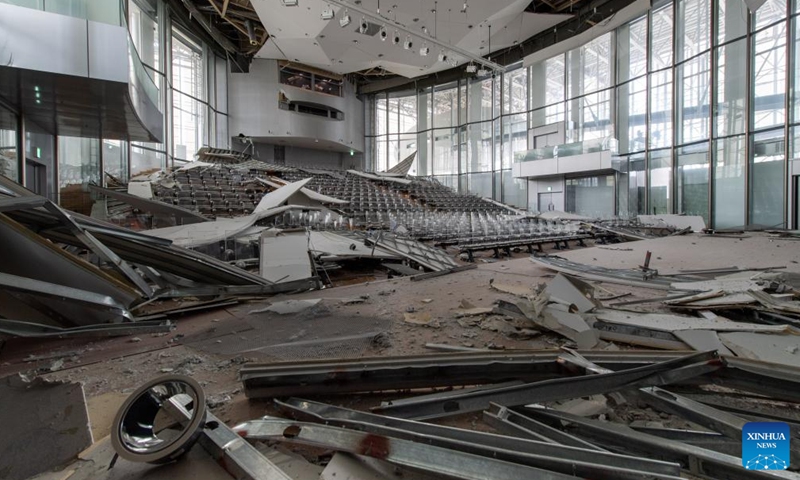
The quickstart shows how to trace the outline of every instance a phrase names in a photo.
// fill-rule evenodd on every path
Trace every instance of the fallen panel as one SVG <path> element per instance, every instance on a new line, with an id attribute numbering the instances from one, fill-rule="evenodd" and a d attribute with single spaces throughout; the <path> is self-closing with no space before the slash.
<path id="1" fill-rule="evenodd" d="M 261 234 L 260 240 L 259 275 L 273 283 L 278 283 L 304 279 L 314 276 L 313 268 L 308 249 L 308 241 L 305 235 L 284 235 L 274 236 Z"/>
<path id="2" fill-rule="evenodd" d="M 796 367 L 800 364 L 800 335 L 772 335 L 756 333 L 736 332 L 734 333 L 720 333 L 719 337 L 723 344 L 733 351 L 737 356 L 746 358 Z"/>
<path id="3" fill-rule="evenodd" d="M 288 300 L 274 303 L 265 308 L 248 312 L 251 314 L 265 312 L 270 312 L 282 315 L 298 313 L 315 306 L 321 302 L 321 299 L 305 299 L 303 300 Z"/>
<path id="4" fill-rule="evenodd" d="M 557 309 L 555 305 L 550 305 L 544 309 L 541 317 L 533 320 L 536 325 L 554 332 L 567 338 L 575 342 L 579 349 L 589 349 L 597 345 L 599 338 L 599 333 L 588 325 L 586 321 L 579 315 Z"/>
<path id="5" fill-rule="evenodd" d="M 667 278 L 645 278 L 643 271 L 635 270 L 611 269 L 590 265 L 572 262 L 559 257 L 548 256 L 544 257 L 530 256 L 532 262 L 548 269 L 587 279 L 604 282 L 640 287 L 666 290 L 670 290 L 676 281 L 694 282 L 694 278 L 672 276 Z"/>
<path id="6" fill-rule="evenodd" d="M 167 215 L 174 215 L 178 224 L 190 224 L 210 221 L 211 220 L 196 212 L 177 206 L 172 205 L 159 201 L 151 200 L 127 193 L 117 191 L 100 187 L 95 185 L 89 185 L 89 190 L 95 192 L 122 202 L 142 211 Z"/>
<path id="7" fill-rule="evenodd" d="M 415 262 L 434 271 L 443 271 L 457 266 L 457 264 L 446 252 L 424 244 L 411 239 L 402 238 L 391 234 L 382 234 L 375 238 L 364 236 L 365 242 L 377 246 Z"/>
<path id="8" fill-rule="evenodd" d="M 529 466 L 596 479 L 608 479 L 673 478 L 679 475 L 679 465 L 651 461 L 608 453 L 600 450 L 574 447 L 468 430 L 376 415 L 299 399 L 290 399 L 286 402 L 275 402 L 294 415 L 312 418 L 317 422 L 327 425 L 335 425 L 379 435 L 416 442 Z"/>
<path id="9" fill-rule="evenodd" d="M 416 150 L 403 160 L 388 170 L 387 169 L 387 173 L 394 174 L 399 174 L 403 176 L 407 175 L 416 158 L 417 152 Z"/>
<path id="10" fill-rule="evenodd" d="M 790 327 L 783 325 L 770 325 L 736 322 L 719 317 L 713 319 L 656 313 L 638 313 L 607 309 L 595 311 L 596 318 L 601 321 L 633 326 L 659 331 L 672 332 L 678 330 L 707 330 L 737 332 L 766 332 L 779 334 L 790 332 Z"/>
<path id="11" fill-rule="evenodd" d="M 397 259 L 402 258 L 398 255 L 387 251 L 379 247 L 365 245 L 363 239 L 357 236 L 346 236 L 331 232 L 311 231 L 308 243 L 308 248 L 315 257 L 319 257 L 324 260 L 338 260 L 352 258 L 366 258 Z"/>
<path id="12" fill-rule="evenodd" d="M 716 331 L 710 330 L 677 330 L 672 332 L 676 337 L 697 351 L 708 351 L 715 350 L 721 355 L 734 355 L 721 341 Z"/>
<path id="13" fill-rule="evenodd" d="M 81 337 L 103 337 L 124 336 L 142 334 L 151 334 L 171 332 L 175 326 L 170 321 L 142 321 L 111 324 L 93 325 L 69 328 L 63 328 L 5 319 L 0 319 L 0 333 L 27 338 L 58 338 Z"/>
<path id="14" fill-rule="evenodd" d="M 132 181 L 128 183 L 127 193 L 130 195 L 138 197 L 145 199 L 152 199 L 153 195 L 151 183 L 150 181 Z"/>
<path id="15" fill-rule="evenodd" d="M 346 170 L 347 173 L 371 180 L 376 181 L 389 181 L 406 185 L 413 183 L 412 180 L 405 179 L 401 178 L 387 177 L 383 177 L 376 175 L 364 172 L 353 170 Z"/>
<path id="16" fill-rule="evenodd" d="M 560 378 L 516 386 L 471 392 L 444 400 L 431 400 L 405 403 L 399 406 L 385 405 L 374 407 L 373 411 L 390 416 L 420 420 L 425 420 L 444 417 L 486 409 L 493 403 L 510 406 L 580 397 L 646 386 L 663 385 L 682 381 L 718 370 L 722 365 L 714 353 L 705 352 L 647 366 L 587 377 L 569 378 Z"/>
<path id="17" fill-rule="evenodd" d="M 743 468 L 741 458 L 729 455 L 636 431 L 627 426 L 610 422 L 602 422 L 544 408 L 523 408 L 514 410 L 523 415 L 529 415 L 553 425 L 570 424 L 575 428 L 570 431 L 614 450 L 644 455 L 650 458 L 679 462 L 685 470 L 691 473 L 717 479 L 735 480 L 742 479 L 770 479 L 781 478 L 798 480 L 800 476 L 794 473 L 781 471 L 765 471 L 747 470 Z"/>
<path id="18" fill-rule="evenodd" d="M 699 233 L 707 227 L 702 216 L 692 215 L 685 215 L 663 214 L 661 215 L 638 215 L 639 222 L 647 226 L 672 227 L 679 229 L 691 228 L 692 232 Z"/>
<path id="19" fill-rule="evenodd" d="M 334 427 L 290 421 L 282 419 L 264 419 L 251 421 L 234 427 L 234 431 L 247 438 L 257 440 L 281 441 L 331 449 L 356 454 L 365 455 L 399 465 L 453 478 L 469 480 L 483 480 L 490 478 L 494 480 L 532 478 L 539 480 L 561 480 L 574 479 L 573 475 L 567 475 L 434 446 L 423 444 L 386 436 L 366 433 Z"/>
<path id="20" fill-rule="evenodd" d="M 3 406 L 0 410 L 0 422 L 4 431 L 0 438 L 0 451 L 3 459 L 0 474 L 4 480 L 22 480 L 68 462 L 93 443 L 85 397 L 82 385 L 78 383 L 52 382 L 37 378 L 30 380 L 23 376 L 15 375 L 0 380 L 0 398 Z"/>
<path id="21" fill-rule="evenodd" d="M 300 189 L 300 193 L 301 193 L 310 200 L 324 204 L 349 204 L 349 201 L 328 196 L 314 191 L 305 187 Z M 289 183 L 281 183 L 261 178 L 256 178 L 257 181 L 265 185 L 275 189 L 279 189 Z"/>
<path id="22" fill-rule="evenodd" d="M 559 273 L 547 284 L 545 291 L 550 297 L 551 302 L 557 300 L 565 301 L 569 304 L 575 305 L 580 313 L 585 313 L 602 306 L 600 302 L 594 299 L 594 287 L 576 278 L 569 277 Z"/>
<path id="23" fill-rule="evenodd" d="M 442 386 L 480 385 L 498 383 L 512 380 L 535 381 L 558 376 L 562 371 L 557 362 L 562 352 L 554 351 L 481 352 L 434 354 L 412 356 L 361 358 L 357 360 L 333 360 L 297 362 L 278 364 L 250 364 L 240 369 L 240 376 L 248 398 L 280 397 L 284 396 L 393 390 Z M 684 354 L 669 352 L 645 351 L 611 352 L 601 351 L 587 351 L 582 353 L 585 357 L 598 364 L 614 370 L 641 367 L 661 361 L 679 358 Z"/>

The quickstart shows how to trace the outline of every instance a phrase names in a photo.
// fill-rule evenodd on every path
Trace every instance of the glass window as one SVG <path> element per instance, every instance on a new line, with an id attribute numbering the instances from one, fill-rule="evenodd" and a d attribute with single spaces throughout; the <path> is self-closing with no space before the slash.
<path id="1" fill-rule="evenodd" d="M 468 116 L 467 120 L 470 122 L 480 122 L 492 119 L 492 78 L 480 81 L 474 79 L 469 83 L 468 108 Z"/>
<path id="2" fill-rule="evenodd" d="M 649 147 L 653 149 L 672 145 L 672 72 L 668 70 L 650 74 L 650 111 L 649 116 L 650 120 Z"/>
<path id="3" fill-rule="evenodd" d="M 174 147 L 173 154 L 176 158 L 184 160 L 192 160 L 197 151 L 205 144 L 205 117 L 206 111 L 205 104 L 179 92 L 174 90 L 173 95 L 173 143 Z"/>
<path id="4" fill-rule="evenodd" d="M 433 131 L 433 173 L 437 175 L 447 174 L 445 175 L 458 174 L 458 156 L 459 144 L 457 131 L 454 129 L 437 129 Z"/>
<path id="5" fill-rule="evenodd" d="M 419 131 L 423 131 L 432 128 L 431 117 L 432 114 L 431 109 L 431 88 L 426 88 L 419 91 L 418 96 L 417 116 L 418 128 Z"/>
<path id="6" fill-rule="evenodd" d="M 752 144 L 753 156 L 750 166 L 750 224 L 762 226 L 766 228 L 785 228 L 784 213 L 785 199 L 784 195 L 785 175 L 785 156 L 784 151 L 785 143 L 783 128 L 759 133 L 754 135 Z"/>
<path id="7" fill-rule="evenodd" d="M 640 214 L 646 214 L 646 181 L 647 173 L 646 168 L 645 153 L 635 155 L 630 155 L 628 163 L 628 216 L 632 218 Z"/>
<path id="8" fill-rule="evenodd" d="M 651 15 L 651 45 L 650 70 L 652 71 L 661 69 L 672 65 L 673 41 L 673 7 L 671 3 L 653 11 Z"/>
<path id="9" fill-rule="evenodd" d="M 417 159 L 414 164 L 417 170 L 415 174 L 422 176 L 432 175 L 433 171 L 431 167 L 431 163 L 433 156 L 432 150 L 433 146 L 432 138 L 433 138 L 431 130 L 418 133 L 417 138 L 418 143 L 417 154 Z"/>
<path id="10" fill-rule="evenodd" d="M 745 150 L 745 136 L 738 136 L 715 141 L 714 158 L 713 211 L 713 228 L 731 228 L 744 226 L 745 191 L 744 186 Z"/>
<path id="11" fill-rule="evenodd" d="M 672 160 L 670 150 L 661 150 L 649 152 L 649 178 L 648 213 L 653 215 L 673 213 L 672 200 Z"/>
<path id="12" fill-rule="evenodd" d="M 744 1 L 716 0 L 717 8 L 717 24 L 718 28 L 717 35 L 717 42 L 720 44 L 742 37 L 747 33 L 747 20 L 749 13 L 746 3 Z"/>
<path id="13" fill-rule="evenodd" d="M 162 145 L 158 144 L 138 142 L 131 142 L 130 173 L 132 177 L 138 174 L 152 172 L 166 168 L 166 157 L 165 152 L 161 151 Z"/>
<path id="14" fill-rule="evenodd" d="M 127 151 L 127 143 L 119 140 L 112 140 L 104 139 L 102 145 L 102 152 L 103 164 L 105 172 L 111 175 L 122 182 L 127 182 L 128 178 Z"/>
<path id="15" fill-rule="evenodd" d="M 754 129 L 759 129 L 785 123 L 785 114 L 784 99 L 786 88 L 786 23 L 782 22 L 766 29 L 756 34 L 754 42 L 754 61 L 752 71 L 752 79 L 754 87 L 752 115 Z"/>
<path id="16" fill-rule="evenodd" d="M 747 116 L 745 112 L 745 106 L 747 90 L 746 81 L 747 45 L 745 38 L 725 45 L 717 49 L 717 65 L 716 69 L 717 89 L 715 129 L 715 136 L 726 136 L 744 133 Z"/>
<path id="17" fill-rule="evenodd" d="M 766 0 L 763 5 L 756 10 L 753 25 L 754 30 L 758 30 L 764 27 L 772 24 L 785 18 L 786 16 L 787 0 Z"/>
<path id="18" fill-rule="evenodd" d="M 504 107 L 504 113 L 515 113 L 527 111 L 528 81 L 527 68 L 517 68 L 519 69 L 509 71 L 503 75 L 504 87 L 504 99 L 503 103 Z"/>
<path id="19" fill-rule="evenodd" d="M 617 107 L 618 113 L 616 129 L 621 153 L 644 151 L 646 147 L 647 129 L 646 119 L 647 99 L 647 77 L 640 77 L 617 88 Z"/>
<path id="20" fill-rule="evenodd" d="M 147 1 L 130 1 L 128 18 L 129 28 L 132 40 L 142 62 L 146 65 L 157 71 L 163 71 L 161 63 L 159 43 L 160 38 L 159 33 L 159 27 L 157 19 L 157 9 L 155 5 Z M 160 78 L 148 69 L 147 70 L 156 83 L 160 88 Z"/>
<path id="21" fill-rule="evenodd" d="M 400 132 L 399 127 L 399 98 L 388 98 L 388 134 L 396 134 Z"/>
<path id="22" fill-rule="evenodd" d="M 690 58 L 709 49 L 710 47 L 710 16 L 711 0 L 680 0 L 678 5 L 679 13 L 679 22 L 681 35 L 678 36 L 678 47 L 679 61 Z"/>
<path id="23" fill-rule="evenodd" d="M 387 99 L 382 97 L 376 100 L 376 135 L 384 135 L 388 133 L 388 118 L 387 120 L 388 106 Z"/>
<path id="24" fill-rule="evenodd" d="M 623 82 L 627 80 L 639 77 L 647 72 L 647 16 L 621 27 L 618 31 L 617 38 L 618 82 Z"/>
<path id="25" fill-rule="evenodd" d="M 92 200 L 84 184 L 100 184 L 100 156 L 98 139 L 76 137 L 58 136 L 58 166 L 59 188 L 59 202 L 64 208 L 87 215 L 91 213 Z"/>
<path id="26" fill-rule="evenodd" d="M 458 125 L 458 88 L 452 87 L 434 91 L 433 108 L 433 126 L 436 128 L 451 127 Z"/>
<path id="27" fill-rule="evenodd" d="M 527 143 L 527 114 L 517 114 L 503 117 L 502 161 L 502 169 L 506 169 L 511 168 L 516 153 L 528 150 Z"/>
<path id="28" fill-rule="evenodd" d="M 613 135 L 613 125 L 611 121 L 611 107 L 610 98 L 613 90 L 606 90 L 577 98 L 567 102 L 568 109 L 567 116 L 573 122 L 567 130 L 568 142 L 573 142 L 600 139 Z"/>
<path id="29" fill-rule="evenodd" d="M 493 177 L 491 172 L 485 173 L 474 173 L 467 175 L 468 179 L 468 191 L 472 194 L 479 195 L 477 196 L 492 198 L 493 196 Z"/>
<path id="30" fill-rule="evenodd" d="M 502 171 L 502 202 L 519 208 L 527 208 L 527 179 L 514 178 L 510 170 Z M 495 193 L 499 196 L 499 191 Z"/>
<path id="31" fill-rule="evenodd" d="M 611 52 L 611 33 L 609 32 L 576 49 L 569 51 L 567 55 L 568 74 L 567 89 L 568 98 L 574 98 L 581 95 L 610 87 L 612 83 Z"/>
<path id="32" fill-rule="evenodd" d="M 678 143 L 686 143 L 709 138 L 710 100 L 710 53 L 705 53 L 694 58 L 678 66 L 679 103 L 677 123 L 681 126 L 678 130 Z"/>
<path id="33" fill-rule="evenodd" d="M 205 90 L 203 59 L 202 50 L 200 46 L 173 30 L 172 47 L 172 87 L 181 92 L 201 100 L 206 99 Z"/>
<path id="34" fill-rule="evenodd" d="M 224 114 L 218 113 L 215 115 L 216 121 L 216 147 L 226 149 L 230 148 L 230 137 L 228 127 L 228 116 Z"/>
<path id="35" fill-rule="evenodd" d="M 417 132 L 417 103 L 416 96 L 405 96 L 397 99 L 399 133 L 404 134 L 408 134 Z"/>
<path id="36" fill-rule="evenodd" d="M 12 112 L 0 106 L 0 174 L 15 181 L 19 181 L 18 162 L 18 151 L 17 147 L 18 139 L 18 125 L 17 116 Z"/>
<path id="37" fill-rule="evenodd" d="M 708 148 L 708 144 L 704 143 L 680 148 L 677 152 L 677 213 L 688 215 L 701 215 L 708 225 L 709 219 L 709 172 L 710 160 Z"/>
<path id="38" fill-rule="evenodd" d="M 466 167 L 462 172 L 491 172 L 493 167 L 492 160 L 492 122 L 489 121 L 480 123 L 467 125 L 467 132 L 466 151 L 462 153 L 462 159 Z"/>
<path id="39" fill-rule="evenodd" d="M 615 179 L 613 175 L 604 175 L 588 177 L 565 179 L 565 211 L 595 218 L 612 218 L 615 214 Z"/>

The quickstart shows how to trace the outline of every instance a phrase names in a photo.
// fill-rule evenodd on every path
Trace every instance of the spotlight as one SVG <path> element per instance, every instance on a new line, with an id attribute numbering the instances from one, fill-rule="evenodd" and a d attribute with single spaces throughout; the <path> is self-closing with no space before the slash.
<path id="1" fill-rule="evenodd" d="M 469 73 L 476 73 L 477 71 L 477 67 L 475 64 L 471 63 L 466 66 L 466 72 Z"/>
<path id="2" fill-rule="evenodd" d="M 359 27 L 359 33 L 364 34 L 366 34 L 369 27 L 368 23 L 365 17 L 362 17 Z"/>
<path id="3" fill-rule="evenodd" d="M 413 47 L 413 42 L 410 36 L 407 36 L 403 46 L 405 50 L 411 50 Z"/>
<path id="4" fill-rule="evenodd" d="M 285 6 L 298 6 L 298 0 L 281 0 L 284 7 Z"/>
<path id="5" fill-rule="evenodd" d="M 341 27 L 343 28 L 350 24 L 351 22 L 351 18 L 348 13 L 347 9 L 346 8 L 342 16 L 339 21 Z"/>
<path id="6" fill-rule="evenodd" d="M 401 39 L 396 29 L 392 38 L 392 43 L 396 45 L 400 43 Z"/>
<path id="7" fill-rule="evenodd" d="M 448 57 L 443 50 L 440 50 L 439 54 L 438 55 L 438 61 L 441 62 L 446 62 L 448 61 Z"/>
<path id="8" fill-rule="evenodd" d="M 388 32 L 386 29 L 385 25 L 383 26 L 382 26 L 379 33 L 380 37 L 381 40 L 384 41 L 388 38 Z"/>
<path id="9" fill-rule="evenodd" d="M 477 75 L 481 77 L 486 76 L 487 76 L 491 73 L 489 71 L 484 68 L 482 68 L 477 71 Z"/>
<path id="10" fill-rule="evenodd" d="M 421 56 L 426 56 L 429 54 L 430 50 L 430 49 L 424 42 L 423 45 L 420 49 L 419 52 Z"/>
<path id="11" fill-rule="evenodd" d="M 468 8 L 467 1 L 465 0 L 463 6 L 461 10 L 461 13 L 466 13 Z"/>
<path id="12" fill-rule="evenodd" d="M 321 19 L 324 20 L 330 20 L 334 18 L 334 13 L 331 7 L 329 6 L 321 12 Z"/>
<path id="13" fill-rule="evenodd" d="M 449 62 L 449 63 L 452 67 L 456 67 L 458 65 L 458 61 L 455 57 L 451 56 L 448 58 Z"/>

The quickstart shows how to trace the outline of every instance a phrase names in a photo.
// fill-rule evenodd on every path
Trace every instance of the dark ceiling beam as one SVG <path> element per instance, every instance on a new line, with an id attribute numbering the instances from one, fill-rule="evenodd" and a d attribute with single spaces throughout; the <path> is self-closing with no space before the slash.
<path id="1" fill-rule="evenodd" d="M 508 66 L 520 61 L 527 56 L 587 30 L 594 24 L 608 19 L 625 7 L 632 4 L 634 0 L 595 0 L 585 2 L 574 11 L 573 17 L 560 23 L 556 27 L 541 32 L 514 46 L 493 53 L 487 57 L 501 65 Z M 428 75 L 414 78 L 394 77 L 371 82 L 359 87 L 359 94 L 368 94 L 386 91 L 391 92 L 425 88 L 436 85 L 446 84 L 463 78 L 474 77 L 474 74 L 466 73 L 465 66 L 456 67 Z"/>
<path id="2" fill-rule="evenodd" d="M 216 28 L 206 16 L 197 7 L 191 0 L 171 0 L 170 4 L 175 14 L 172 18 L 184 27 L 194 32 L 198 31 L 194 26 L 198 24 L 203 28 L 199 31 L 209 37 L 208 43 L 218 45 L 217 49 L 220 49 L 227 53 L 231 64 L 231 71 L 236 72 L 248 73 L 249 69 L 249 65 L 252 59 L 250 56 L 244 55 L 240 49 L 232 41 Z M 185 15 L 180 15 L 181 10 Z"/>

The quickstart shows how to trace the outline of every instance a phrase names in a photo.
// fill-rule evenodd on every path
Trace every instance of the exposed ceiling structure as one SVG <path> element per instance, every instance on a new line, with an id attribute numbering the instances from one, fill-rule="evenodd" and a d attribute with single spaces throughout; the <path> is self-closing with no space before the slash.
<path id="1" fill-rule="evenodd" d="M 354 74 L 358 84 L 370 84 L 370 90 L 396 87 L 421 78 L 450 79 L 466 75 L 465 65 L 484 59 L 500 65 L 511 64 L 538 49 L 566 39 L 614 15 L 633 0 L 408 0 L 395 3 L 391 0 L 173 0 L 184 5 L 192 18 L 200 23 L 222 47 L 248 63 L 251 58 L 278 59 L 303 64 L 339 74 Z M 421 49 L 426 47 L 427 55 L 422 55 Z"/>
<path id="2" fill-rule="evenodd" d="M 484 56 L 493 51 L 510 47 L 571 17 L 564 14 L 526 12 L 531 0 L 470 0 L 405 1 L 394 4 L 383 0 L 354 0 L 352 10 L 324 0 L 299 0 L 297 6 L 284 6 L 284 0 L 253 0 L 253 4 L 270 36 L 262 49 L 256 54 L 257 58 L 283 59 L 306 64 L 341 74 L 379 69 L 384 72 L 410 78 L 433 73 L 467 63 L 470 59 L 435 44 L 435 40 L 478 56 Z M 325 10 L 333 12 L 334 18 L 322 19 Z M 368 17 L 356 12 L 362 9 L 375 13 Z M 440 54 L 446 55 L 454 61 L 440 61 Z M 420 49 L 426 47 L 430 49 L 428 55 L 422 55 Z M 342 20 L 349 16 L 350 22 L 342 27 Z M 395 22 L 405 26 L 407 31 L 394 26 Z M 387 32 L 385 41 L 381 37 L 381 28 Z M 366 20 L 367 30 L 362 29 L 362 20 Z M 407 40 L 411 43 L 410 48 L 405 48 Z M 393 42 L 396 33 L 399 41 Z"/>

